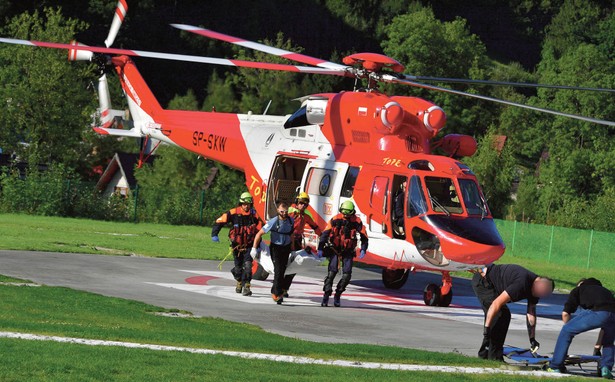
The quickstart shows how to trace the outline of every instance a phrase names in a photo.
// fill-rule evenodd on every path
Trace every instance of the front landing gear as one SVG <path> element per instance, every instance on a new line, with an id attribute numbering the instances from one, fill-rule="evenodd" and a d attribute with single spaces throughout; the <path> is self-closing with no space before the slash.
<path id="1" fill-rule="evenodd" d="M 449 272 L 442 272 L 442 285 L 441 287 L 435 284 L 429 284 L 425 287 L 424 292 L 424 303 L 428 306 L 433 306 L 448 307 L 452 300 L 453 295 L 452 286 L 452 279 Z"/>

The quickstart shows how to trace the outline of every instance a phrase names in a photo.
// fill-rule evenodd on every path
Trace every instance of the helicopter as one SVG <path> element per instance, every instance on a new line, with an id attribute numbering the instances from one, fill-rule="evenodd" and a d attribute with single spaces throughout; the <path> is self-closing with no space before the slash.
<path id="1" fill-rule="evenodd" d="M 191 25 L 171 24 L 179 30 L 274 55 L 303 65 L 283 64 L 111 48 L 129 7 L 126 0 L 119 0 L 104 47 L 87 46 L 74 41 L 69 44 L 1 38 L 3 43 L 68 50 L 69 61 L 90 61 L 96 63 L 100 71 L 98 90 L 100 124 L 92 127 L 99 134 L 143 139 L 142 154 L 150 155 L 161 142 L 180 147 L 244 173 L 247 188 L 254 198 L 254 207 L 265 220 L 275 215 L 277 201 L 292 202 L 299 192 L 307 192 L 311 200 L 309 211 L 318 225 L 324 226 L 346 199 L 354 202 L 357 214 L 365 224 L 370 243 L 368 252 L 355 260 L 381 268 L 384 287 L 400 289 L 414 271 L 430 271 L 442 273 L 442 284 L 428 284 L 422 293 L 427 306 L 450 306 L 453 297 L 452 272 L 471 270 L 498 260 L 504 253 L 505 247 L 476 176 L 459 158 L 472 156 L 477 150 L 477 142 L 469 135 L 450 134 L 435 140 L 446 123 L 446 112 L 438 105 L 418 97 L 388 95 L 377 90 L 380 83 L 401 84 L 438 92 L 443 92 L 615 127 L 613 122 L 541 108 L 429 84 L 448 82 L 614 92 L 610 89 L 404 75 L 404 66 L 393 58 L 374 53 L 358 53 L 345 57 L 340 64 L 246 40 Z M 301 106 L 292 115 L 243 114 L 163 109 L 139 72 L 131 56 L 198 63 L 351 78 L 365 85 L 348 91 L 313 94 L 300 98 Z M 112 70 L 117 74 L 130 111 L 132 128 L 124 129 L 115 122 L 123 120 L 124 111 L 111 109 L 107 75 Z M 304 233 L 309 245 L 315 246 L 319 238 L 307 226 Z M 395 197 L 403 191 L 403 214 L 396 214 Z M 437 148 L 446 155 L 434 154 Z"/>

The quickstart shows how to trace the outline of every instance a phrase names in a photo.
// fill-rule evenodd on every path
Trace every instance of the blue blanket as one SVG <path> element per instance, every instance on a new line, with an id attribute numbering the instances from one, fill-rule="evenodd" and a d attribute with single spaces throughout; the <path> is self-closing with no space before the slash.
<path id="1" fill-rule="evenodd" d="M 530 349 L 507 346 L 505 346 L 503 352 L 504 356 L 515 362 L 527 365 L 542 365 L 551 361 L 553 357 L 544 356 L 536 353 L 536 354 L 531 353 Z M 591 355 L 568 355 L 565 361 L 565 365 L 578 365 L 584 363 L 599 361 L 600 357 Z"/>

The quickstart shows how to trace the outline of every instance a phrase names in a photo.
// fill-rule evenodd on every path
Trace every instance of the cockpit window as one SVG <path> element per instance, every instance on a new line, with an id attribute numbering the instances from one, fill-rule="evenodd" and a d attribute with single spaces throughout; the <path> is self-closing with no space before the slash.
<path id="1" fill-rule="evenodd" d="M 459 179 L 459 183 L 461 190 L 462 195 L 465 205 L 467 211 L 469 215 L 479 215 L 483 217 L 488 215 L 487 207 L 479 191 L 478 185 L 474 181 L 470 179 Z"/>
<path id="2" fill-rule="evenodd" d="M 459 214 L 463 213 L 463 209 L 461 205 L 460 199 L 452 179 L 448 178 L 434 177 L 425 177 L 425 182 L 433 211 L 444 213 L 448 215 L 453 214 Z"/>
<path id="3" fill-rule="evenodd" d="M 427 213 L 427 205 L 419 176 L 416 175 L 411 177 L 409 184 L 408 200 L 407 211 L 408 216 L 411 217 L 418 216 Z"/>

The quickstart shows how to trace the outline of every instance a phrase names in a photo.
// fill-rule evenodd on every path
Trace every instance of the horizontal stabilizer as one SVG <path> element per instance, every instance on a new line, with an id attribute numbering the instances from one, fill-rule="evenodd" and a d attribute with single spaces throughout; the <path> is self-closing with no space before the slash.
<path id="1" fill-rule="evenodd" d="M 130 129 L 130 130 L 111 128 L 97 127 L 93 127 L 93 130 L 97 133 L 103 135 L 123 136 L 128 137 L 141 138 L 145 136 L 140 132 L 135 129 Z"/>

